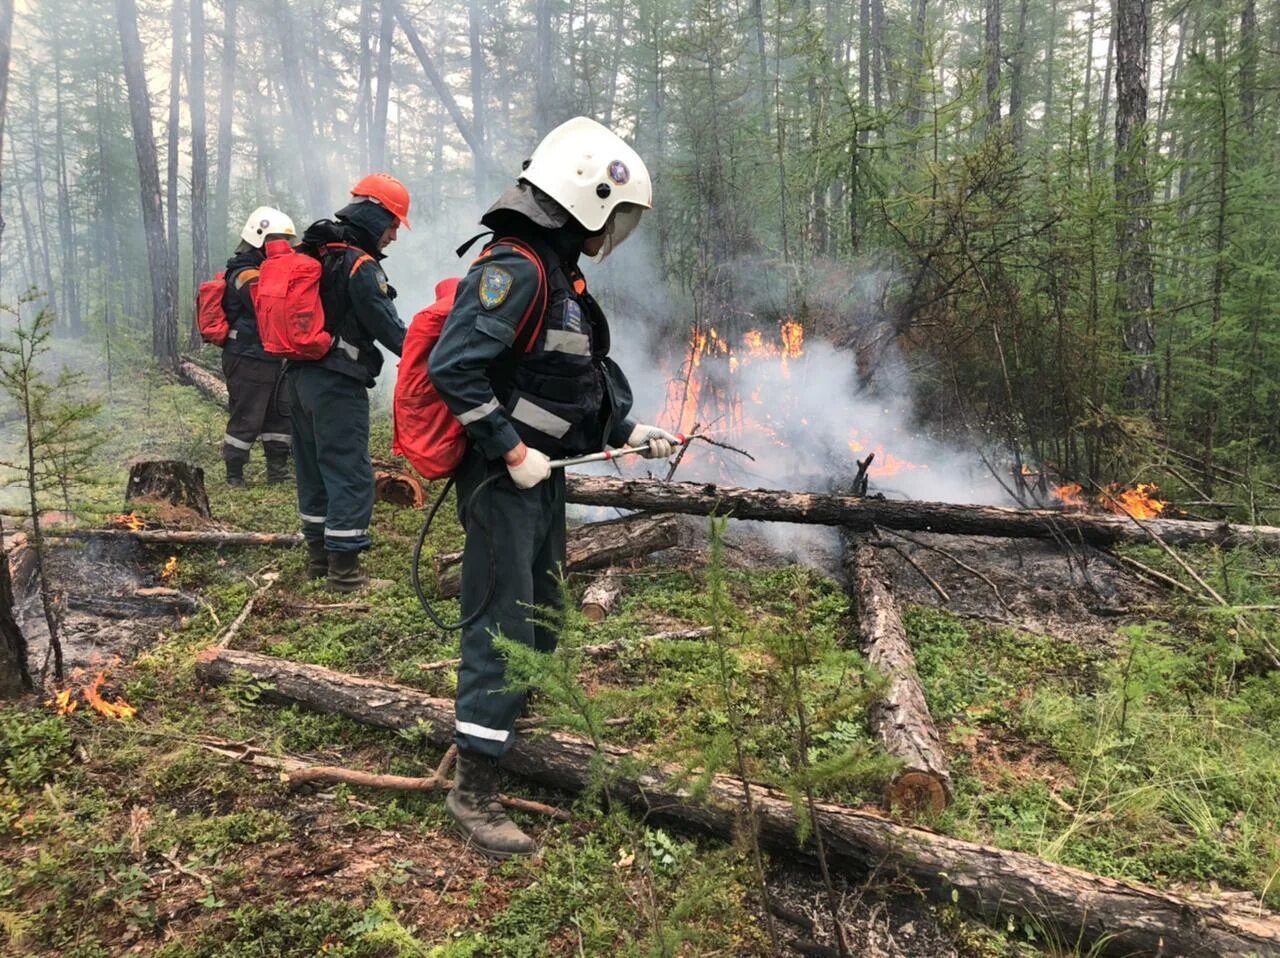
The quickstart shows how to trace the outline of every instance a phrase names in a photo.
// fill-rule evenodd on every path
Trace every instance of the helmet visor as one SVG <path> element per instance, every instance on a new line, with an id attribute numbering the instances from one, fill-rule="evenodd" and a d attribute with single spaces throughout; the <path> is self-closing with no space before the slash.
<path id="1" fill-rule="evenodd" d="M 641 220 L 644 208 L 631 202 L 619 205 L 612 213 L 603 231 L 603 243 L 598 253 L 593 257 L 596 262 L 602 262 L 635 231 Z"/>

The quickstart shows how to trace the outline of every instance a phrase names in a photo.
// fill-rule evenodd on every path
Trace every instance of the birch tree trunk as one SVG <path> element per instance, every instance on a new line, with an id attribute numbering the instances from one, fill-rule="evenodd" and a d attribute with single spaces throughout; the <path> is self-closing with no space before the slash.
<path id="1" fill-rule="evenodd" d="M 155 140 L 151 123 L 150 100 L 145 77 L 143 52 L 137 26 L 136 0 L 117 0 L 116 6 L 121 38 L 123 64 L 129 97 L 132 130 L 138 168 L 141 206 L 150 270 L 153 309 L 152 354 L 168 366 L 177 365 L 177 327 L 174 301 L 166 274 L 169 257 L 165 232 Z"/>

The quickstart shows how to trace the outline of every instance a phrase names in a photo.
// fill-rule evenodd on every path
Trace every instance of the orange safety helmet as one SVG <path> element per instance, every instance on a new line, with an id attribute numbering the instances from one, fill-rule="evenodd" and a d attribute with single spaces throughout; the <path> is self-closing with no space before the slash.
<path id="1" fill-rule="evenodd" d="M 372 173 L 364 177 L 351 188 L 351 195 L 357 197 L 366 197 L 376 201 L 398 218 L 400 225 L 407 229 L 411 229 L 408 218 L 411 199 L 407 188 L 397 179 L 386 173 Z"/>

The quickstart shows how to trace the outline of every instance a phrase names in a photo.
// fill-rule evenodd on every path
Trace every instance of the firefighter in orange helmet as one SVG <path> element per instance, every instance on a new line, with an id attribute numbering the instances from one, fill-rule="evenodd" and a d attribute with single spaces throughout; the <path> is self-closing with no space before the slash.
<path id="1" fill-rule="evenodd" d="M 406 331 L 394 304 L 395 294 L 379 262 L 401 226 L 409 228 L 410 193 L 400 181 L 386 173 L 372 173 L 352 186 L 350 202 L 335 214 L 335 219 L 316 221 L 304 232 L 302 245 L 321 252 L 323 270 L 320 289 L 326 329 L 334 337 L 334 347 L 321 360 L 288 362 L 288 379 L 299 509 L 309 554 L 308 575 L 325 579 L 330 590 L 349 593 L 369 584 L 360 568 L 359 553 L 370 547 L 369 527 L 374 501 L 374 478 L 369 449 L 369 389 L 384 365 L 379 345 L 399 357 Z"/>

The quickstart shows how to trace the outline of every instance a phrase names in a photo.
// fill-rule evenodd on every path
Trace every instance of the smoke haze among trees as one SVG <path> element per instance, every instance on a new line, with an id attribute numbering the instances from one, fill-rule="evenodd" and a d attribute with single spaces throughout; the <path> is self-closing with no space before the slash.
<path id="1" fill-rule="evenodd" d="M 631 307 L 680 363 L 680 343 L 712 326 L 731 341 L 789 317 L 846 350 L 860 389 L 874 391 L 885 365 L 908 378 L 920 419 L 937 433 L 973 432 L 1068 474 L 1123 479 L 1157 447 L 1181 450 L 1208 495 L 1223 470 L 1273 470 L 1280 447 L 1280 329 L 1275 320 L 1280 239 L 1277 169 L 1280 6 L 1248 0 L 1018 0 L 798 2 L 551 0 L 425 4 L 410 0 L 18 0 L 0 0 L 0 213 L 0 300 L 37 288 L 56 317 L 56 335 L 89 345 L 114 374 L 147 361 L 170 367 L 192 343 L 192 291 L 229 253 L 245 213 L 262 202 L 282 207 L 301 225 L 334 211 L 357 176 L 382 167 L 405 181 L 414 195 L 413 224 L 387 262 L 405 320 L 424 305 L 435 280 L 461 268 L 445 251 L 461 242 L 543 132 L 572 115 L 588 114 L 628 135 L 655 175 L 655 208 L 611 271 L 649 263 L 665 291 Z"/>

